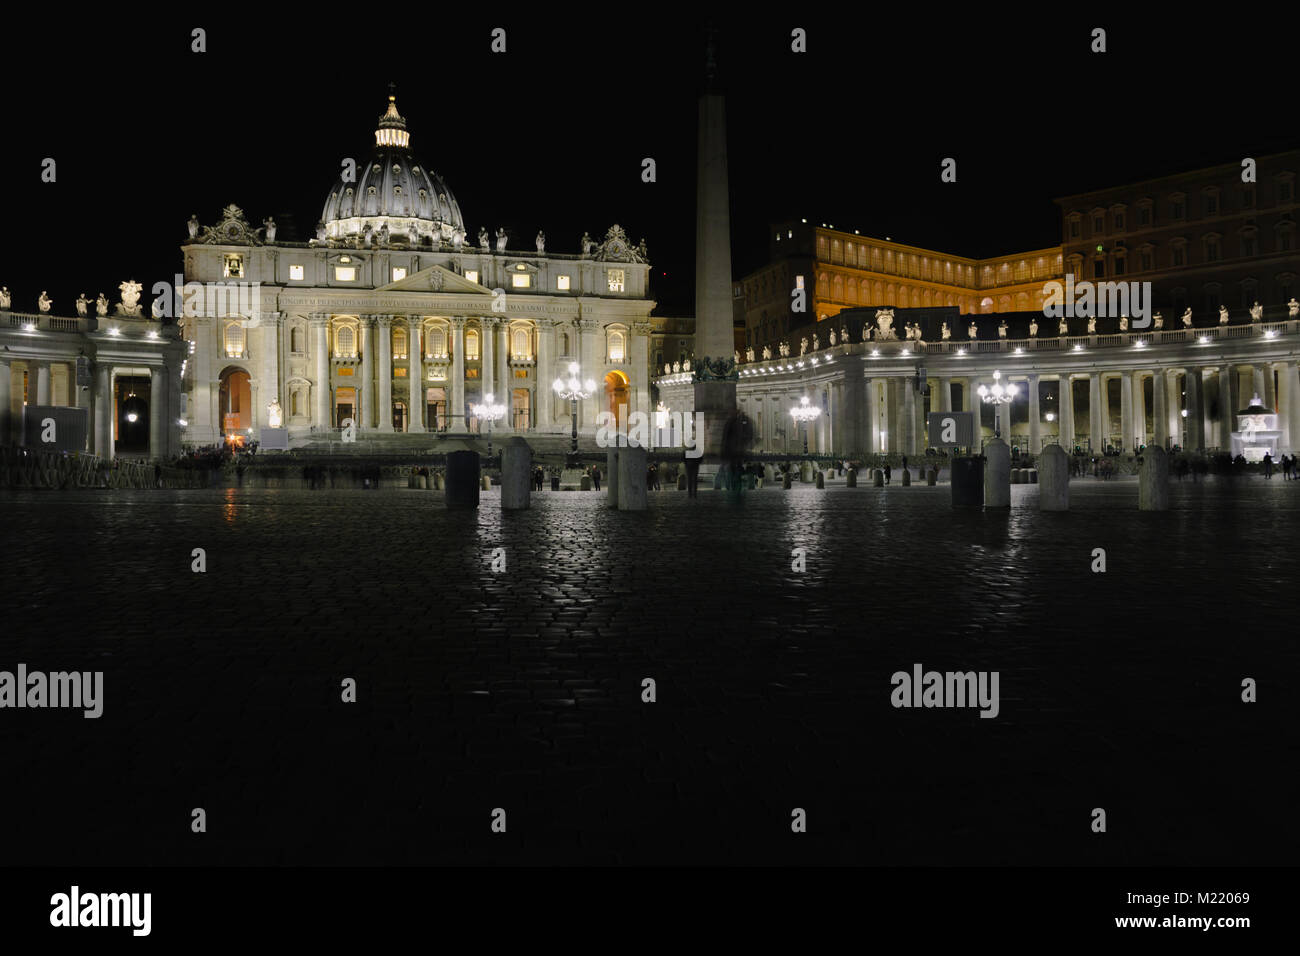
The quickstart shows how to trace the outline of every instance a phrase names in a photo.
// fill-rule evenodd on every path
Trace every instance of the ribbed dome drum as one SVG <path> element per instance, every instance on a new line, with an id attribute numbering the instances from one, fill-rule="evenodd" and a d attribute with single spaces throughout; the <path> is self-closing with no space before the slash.
<path id="1" fill-rule="evenodd" d="M 376 232 L 386 223 L 392 236 L 407 235 L 414 226 L 423 241 L 450 241 L 457 230 L 464 232 L 464 221 L 457 203 L 442 178 L 416 162 L 409 152 L 409 137 L 404 120 L 397 111 L 394 97 L 390 95 L 387 112 L 380 118 L 376 132 L 376 151 L 367 164 L 357 166 L 355 183 L 344 182 L 341 173 L 327 198 L 321 218 L 327 238 L 340 239 L 363 234 L 368 225 Z"/>

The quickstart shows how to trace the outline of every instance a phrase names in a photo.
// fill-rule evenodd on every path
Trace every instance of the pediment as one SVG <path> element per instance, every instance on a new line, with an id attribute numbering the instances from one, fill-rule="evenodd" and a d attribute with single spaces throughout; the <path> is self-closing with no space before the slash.
<path id="1" fill-rule="evenodd" d="M 491 295 L 491 291 L 478 283 L 469 280 L 444 267 L 435 265 L 378 288 L 376 292 L 424 292 L 465 293 Z"/>

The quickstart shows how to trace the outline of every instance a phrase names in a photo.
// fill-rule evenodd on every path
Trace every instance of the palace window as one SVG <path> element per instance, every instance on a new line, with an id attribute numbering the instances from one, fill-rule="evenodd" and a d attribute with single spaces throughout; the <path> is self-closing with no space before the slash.
<path id="1" fill-rule="evenodd" d="M 335 281 L 348 282 L 355 281 L 356 275 L 356 271 L 355 267 L 349 266 L 335 266 Z"/>
<path id="2" fill-rule="evenodd" d="M 608 354 L 608 359 L 612 362 L 624 362 L 624 338 L 622 333 L 618 331 L 613 331 L 609 333 Z"/>
<path id="3" fill-rule="evenodd" d="M 1278 251 L 1284 252 L 1288 252 L 1292 250 L 1294 243 L 1293 244 L 1294 223 L 1288 222 L 1278 223 L 1276 230 Z"/>
<path id="4" fill-rule="evenodd" d="M 527 359 L 531 358 L 531 351 L 528 333 L 522 329 L 516 329 L 512 331 L 511 340 L 511 349 L 512 357 L 516 359 Z"/>
<path id="5" fill-rule="evenodd" d="M 1221 258 L 1219 238 L 1216 236 L 1209 236 L 1204 240 L 1205 258 L 1207 262 L 1217 261 Z"/>
<path id="6" fill-rule="evenodd" d="M 1258 254 L 1258 244 L 1255 230 L 1253 228 L 1243 231 L 1241 239 L 1241 252 L 1242 256 L 1250 257 Z"/>
<path id="7" fill-rule="evenodd" d="M 305 338 L 304 329 L 300 326 L 294 326 L 290 332 L 290 348 L 292 353 L 301 353 L 305 352 Z"/>
<path id="8" fill-rule="evenodd" d="M 1095 235 L 1104 233 L 1104 215 L 1095 215 L 1093 221 L 1093 234 Z"/>
<path id="9" fill-rule="evenodd" d="M 1172 246 L 1172 266 L 1177 267 L 1185 266 L 1187 262 L 1185 240 L 1175 240 Z"/>
<path id="10" fill-rule="evenodd" d="M 465 350 L 466 360 L 471 361 L 478 361 L 480 358 L 479 341 L 479 333 L 475 330 L 468 330 L 465 335 Z"/>
<path id="11" fill-rule="evenodd" d="M 244 274 L 242 255 L 236 254 L 229 254 L 224 257 L 224 261 L 223 276 L 229 278 L 243 278 Z"/>
<path id="12" fill-rule="evenodd" d="M 1153 252 L 1150 248 L 1141 250 L 1140 254 L 1141 260 L 1141 269 L 1145 272 L 1152 271 L 1154 267 L 1153 258 Z"/>
<path id="13" fill-rule="evenodd" d="M 1204 216 L 1213 216 L 1218 214 L 1218 196 L 1217 192 L 1211 191 L 1207 191 L 1203 197 L 1204 211 Z"/>
<path id="14" fill-rule="evenodd" d="M 1146 227 L 1151 225 L 1152 217 L 1152 209 L 1149 202 L 1144 201 L 1144 203 L 1139 205 L 1137 211 L 1137 224 L 1141 227 Z"/>
<path id="15" fill-rule="evenodd" d="M 1185 197 L 1180 196 L 1174 197 L 1171 201 L 1171 217 L 1176 220 L 1185 219 L 1186 209 Z"/>
<path id="16" fill-rule="evenodd" d="M 557 278 L 557 290 L 562 291 L 568 291 L 570 288 L 570 275 L 559 275 Z"/>
<path id="17" fill-rule="evenodd" d="M 402 267 L 392 267 L 392 281 L 397 282 L 407 277 L 407 269 Z"/>
<path id="18" fill-rule="evenodd" d="M 406 359 L 408 355 L 407 331 L 403 328 L 395 328 L 392 333 L 392 350 L 394 359 Z"/>
<path id="19" fill-rule="evenodd" d="M 612 292 L 623 292 L 625 288 L 625 270 L 621 269 L 609 269 L 607 272 L 608 290 Z"/>
<path id="20" fill-rule="evenodd" d="M 531 285 L 531 276 L 526 273 L 515 273 L 511 276 L 513 288 L 529 288 Z"/>
<path id="21" fill-rule="evenodd" d="M 226 326 L 224 334 L 224 345 L 227 357 L 242 357 L 244 352 L 245 336 L 242 324 L 238 322 L 232 322 Z"/>
<path id="22" fill-rule="evenodd" d="M 447 355 L 446 329 L 440 327 L 431 327 L 426 334 L 426 358 L 436 358 L 445 359 Z"/>
<path id="23" fill-rule="evenodd" d="M 479 274 L 477 270 L 466 270 L 463 276 L 469 281 L 475 283 L 479 282 Z"/>
<path id="24" fill-rule="evenodd" d="M 569 356 L 570 341 L 567 333 L 561 332 L 559 335 L 559 354 L 562 356 Z"/>
<path id="25" fill-rule="evenodd" d="M 289 277 L 291 281 L 300 281 L 304 279 L 304 265 L 289 265 Z"/>
<path id="26" fill-rule="evenodd" d="M 357 356 L 356 335 L 354 328 L 349 325 L 340 325 L 335 332 L 335 358 L 352 358 Z"/>
<path id="27" fill-rule="evenodd" d="M 1281 179 L 1277 185 L 1277 195 L 1279 203 L 1290 203 L 1293 199 L 1293 182 L 1289 179 Z"/>

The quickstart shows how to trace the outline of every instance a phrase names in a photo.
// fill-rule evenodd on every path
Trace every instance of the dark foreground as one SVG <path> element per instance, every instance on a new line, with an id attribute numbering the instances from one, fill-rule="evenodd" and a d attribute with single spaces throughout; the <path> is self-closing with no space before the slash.
<path id="1" fill-rule="evenodd" d="M 440 863 L 1282 864 L 1296 859 L 1298 484 L 1254 480 L 1174 485 L 1172 512 L 1138 514 L 1135 482 L 1075 482 L 1072 513 L 1039 514 L 1036 486 L 1014 486 L 1011 515 L 953 512 L 946 487 L 760 490 L 734 506 L 723 493 L 652 493 L 650 513 L 611 513 L 595 493 L 535 493 L 533 511 L 502 516 L 494 489 L 476 514 L 446 512 L 439 492 L 279 490 L 0 492 L 8 554 L 0 669 L 104 670 L 104 717 L 91 721 L 71 711 L 0 710 L 5 864 Z M 976 710 L 892 708 L 890 675 L 919 663 L 927 669 L 1000 671 L 1000 715 L 981 720 Z M 1244 677 L 1259 681 L 1259 704 L 1240 702 Z M 207 549 L 207 573 L 191 572 L 192 548 Z M 791 833 L 792 809 L 807 811 L 808 833 Z M 207 811 L 207 833 L 190 832 L 194 807 Z M 1108 833 L 1090 832 L 1095 807 L 1106 809 Z M 340 682 L 357 680 L 358 702 L 342 703 Z M 792 548 L 807 548 L 805 573 L 791 572 Z M 643 678 L 657 681 L 657 703 L 641 702 Z M 491 832 L 493 808 L 507 811 L 507 833 Z M 1107 573 L 1092 573 L 1093 548 L 1106 549 Z M 495 548 L 505 548 L 506 572 L 490 570 Z"/>

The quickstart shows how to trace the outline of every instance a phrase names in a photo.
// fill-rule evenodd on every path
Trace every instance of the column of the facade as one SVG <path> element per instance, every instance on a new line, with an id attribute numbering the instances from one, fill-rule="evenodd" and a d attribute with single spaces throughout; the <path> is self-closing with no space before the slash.
<path id="1" fill-rule="evenodd" d="M 1100 373 L 1094 372 L 1089 374 L 1089 430 L 1091 447 L 1094 454 L 1099 455 L 1105 450 L 1105 428 L 1108 415 L 1103 406 L 1103 393 L 1102 382 Z"/>
<path id="2" fill-rule="evenodd" d="M 1133 372 L 1124 370 L 1120 375 L 1120 449 L 1136 451 L 1134 406 L 1133 395 Z"/>
<path id="3" fill-rule="evenodd" d="M 482 395 L 480 402 L 487 402 L 486 395 L 491 393 L 497 401 L 501 400 L 495 394 L 495 362 L 496 354 L 495 349 L 497 328 L 500 322 L 497 318 L 489 316 L 481 318 L 480 361 L 480 388 Z"/>
<path id="4" fill-rule="evenodd" d="M 1275 380 L 1274 371 L 1272 363 L 1263 363 L 1264 381 L 1264 390 L 1261 396 L 1265 407 L 1271 412 L 1275 411 L 1277 407 L 1277 400 L 1275 392 Z"/>
<path id="5" fill-rule="evenodd" d="M 497 382 L 493 389 L 496 403 L 506 406 L 505 417 L 495 426 L 505 430 L 514 428 L 514 417 L 512 397 L 511 378 L 512 371 L 509 363 L 510 335 L 508 325 L 503 319 L 497 341 Z"/>
<path id="6" fill-rule="evenodd" d="M 1253 391 L 1252 402 L 1254 396 L 1258 396 L 1262 402 L 1265 392 L 1265 385 L 1264 370 L 1263 366 L 1259 364 L 1255 364 L 1252 368 L 1253 378 Z M 1243 407 L 1249 406 L 1250 402 L 1243 403 Z"/>
<path id="7" fill-rule="evenodd" d="M 378 393 L 377 409 L 378 417 L 377 427 L 379 432 L 393 432 L 393 405 L 391 388 L 392 380 L 392 344 L 391 327 L 394 316 L 390 314 L 376 315 L 376 322 Z"/>
<path id="8" fill-rule="evenodd" d="M 1295 361 L 1289 360 L 1282 364 L 1280 375 L 1287 385 L 1284 395 L 1289 397 L 1283 408 L 1283 415 L 1279 423 L 1283 430 L 1282 441 L 1288 442 L 1292 456 L 1300 451 L 1300 368 Z"/>
<path id="9" fill-rule="evenodd" d="M 1166 426 L 1170 443 L 1182 445 L 1183 441 L 1182 435 L 1183 421 L 1181 413 L 1184 407 L 1179 385 L 1178 370 L 1164 370 L 1162 374 L 1166 396 Z"/>
<path id="10" fill-rule="evenodd" d="M 100 458 L 109 459 L 113 457 L 112 440 L 112 377 L 110 365 L 97 362 L 95 372 L 95 394 L 94 451 Z"/>
<path id="11" fill-rule="evenodd" d="M 648 323 L 633 323 L 631 331 L 631 348 L 630 352 L 633 372 L 631 386 L 635 395 L 634 408 L 645 416 L 650 413 L 650 397 L 649 382 L 645 377 L 649 368 L 649 350 L 651 327 Z M 539 391 L 547 380 L 537 375 L 537 387 Z"/>
<path id="12" fill-rule="evenodd" d="M 903 421 L 904 429 L 902 450 L 906 455 L 915 456 L 918 451 L 917 447 L 918 439 L 916 428 L 916 391 L 912 378 L 908 376 L 899 378 L 899 386 L 903 392 Z"/>
<path id="13" fill-rule="evenodd" d="M 315 366 L 315 381 L 313 385 L 314 408 L 313 423 L 319 429 L 329 428 L 331 424 L 330 405 L 329 356 L 327 321 L 327 316 L 323 313 L 311 313 L 308 319 L 313 340 L 311 344 Z"/>
<path id="14" fill-rule="evenodd" d="M 422 331 L 417 317 L 411 316 L 408 322 L 408 366 L 409 406 L 407 431 L 425 432 L 424 416 L 425 408 L 422 357 Z"/>
<path id="15" fill-rule="evenodd" d="M 1060 417 L 1058 435 L 1058 440 L 1061 446 L 1069 453 L 1073 452 L 1075 441 L 1075 414 L 1072 378 L 1068 372 L 1059 377 L 1060 409 Z"/>
<path id="16" fill-rule="evenodd" d="M 1041 442 L 1039 376 L 1035 374 L 1027 376 L 1026 385 L 1028 392 L 1029 443 L 1028 450 L 1030 454 L 1036 455 L 1040 453 L 1042 447 Z"/>
<path id="17" fill-rule="evenodd" d="M 12 374 L 9 360 L 0 359 L 0 446 L 14 444 L 13 427 Z"/>
<path id="18" fill-rule="evenodd" d="M 877 379 L 867 378 L 865 382 L 865 403 L 868 420 L 868 431 L 869 453 L 873 455 L 880 451 L 880 425 Z"/>
<path id="19" fill-rule="evenodd" d="M 282 410 L 282 425 L 284 418 L 283 412 L 287 405 L 287 398 L 284 394 L 280 371 L 281 328 L 283 320 L 282 312 L 263 312 L 260 317 L 262 349 L 262 368 L 261 377 L 263 385 L 262 394 L 263 401 L 255 409 L 254 421 L 263 426 L 269 425 L 267 406 L 272 401 L 279 402 Z"/>
<path id="20" fill-rule="evenodd" d="M 357 388 L 357 409 L 356 420 L 358 430 L 369 430 L 373 427 L 375 419 L 373 412 L 374 398 L 374 372 L 375 366 L 373 352 L 374 337 L 372 333 L 373 317 L 364 315 L 359 317 L 360 341 L 360 381 Z"/>
<path id="21" fill-rule="evenodd" d="M 167 402 L 167 378 L 165 369 L 161 367 L 151 367 L 150 372 L 149 430 L 149 454 L 151 458 L 162 458 L 165 454 L 166 421 L 168 413 Z"/>
<path id="22" fill-rule="evenodd" d="M 942 377 L 938 380 L 939 384 L 939 401 L 937 410 L 941 412 L 947 412 L 952 411 L 951 390 L 952 379 L 947 377 Z"/>
<path id="23" fill-rule="evenodd" d="M 1152 373 L 1153 413 L 1153 443 L 1162 448 L 1167 448 L 1169 441 L 1169 423 L 1166 405 L 1167 379 L 1166 373 L 1162 369 L 1156 368 Z"/>
<path id="24" fill-rule="evenodd" d="M 1234 427 L 1234 414 L 1236 409 L 1233 403 L 1233 396 L 1232 379 L 1236 373 L 1231 365 L 1226 364 L 1219 367 L 1217 374 L 1219 415 L 1217 443 L 1221 450 L 1231 452 L 1231 433 Z"/>
<path id="25" fill-rule="evenodd" d="M 539 427 L 547 427 L 553 424 L 553 394 L 551 386 L 555 376 L 553 368 L 552 350 L 555 332 L 549 319 L 538 322 L 538 349 L 537 353 L 535 406 L 536 422 Z M 643 388 L 648 406 L 649 394 L 649 382 Z"/>
<path id="26" fill-rule="evenodd" d="M 51 374 L 49 362 L 44 361 L 29 362 L 29 370 L 35 368 L 36 382 L 36 405 L 47 406 L 51 404 Z"/>
<path id="27" fill-rule="evenodd" d="M 449 414 L 449 430 L 453 432 L 462 432 L 466 430 L 465 410 L 464 326 L 465 318 L 460 316 L 451 318 L 452 334 L 452 383 Z"/>
<path id="28" fill-rule="evenodd" d="M 1186 444 L 1189 451 L 1198 452 L 1204 450 L 1205 440 L 1202 367 L 1187 368 L 1185 382 L 1186 404 Z"/>

